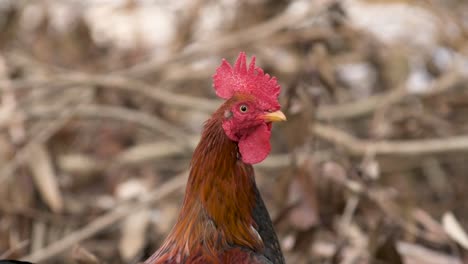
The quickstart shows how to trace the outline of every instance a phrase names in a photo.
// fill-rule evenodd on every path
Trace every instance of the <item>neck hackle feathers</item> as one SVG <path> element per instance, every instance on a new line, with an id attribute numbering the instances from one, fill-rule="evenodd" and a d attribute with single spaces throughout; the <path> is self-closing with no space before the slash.
<path id="1" fill-rule="evenodd" d="M 246 55 L 243 51 L 238 56 L 233 68 L 224 58 L 213 77 L 213 83 L 217 96 L 224 99 L 228 99 L 237 93 L 243 93 L 252 95 L 256 98 L 258 103 L 266 110 L 276 110 L 280 108 L 278 100 L 280 92 L 280 86 L 277 82 L 276 78 L 264 73 L 264 71 L 259 67 L 255 67 L 255 56 L 253 56 L 248 67 L 247 68 Z"/>
<path id="2" fill-rule="evenodd" d="M 247 129 L 248 133 L 234 139 L 227 134 L 226 123 L 235 120 L 235 113 L 230 112 L 237 103 L 244 104 L 247 97 L 259 114 L 254 117 L 265 117 L 280 112 L 279 96 L 280 87 L 275 78 L 265 74 L 261 68 L 255 66 L 255 56 L 247 67 L 246 54 L 241 51 L 233 67 L 224 59 L 213 77 L 214 88 L 218 96 L 227 100 L 206 123 L 200 142 L 194 152 L 183 205 L 176 224 L 160 249 L 147 260 L 144 264 L 193 264 L 222 263 L 231 264 L 264 263 L 251 260 L 267 254 L 270 260 L 275 258 L 273 254 L 277 255 L 279 260 L 270 263 L 284 263 L 271 222 L 255 183 L 254 172 L 251 165 L 264 159 L 270 151 L 269 145 L 271 122 L 275 120 L 270 117 Z"/>

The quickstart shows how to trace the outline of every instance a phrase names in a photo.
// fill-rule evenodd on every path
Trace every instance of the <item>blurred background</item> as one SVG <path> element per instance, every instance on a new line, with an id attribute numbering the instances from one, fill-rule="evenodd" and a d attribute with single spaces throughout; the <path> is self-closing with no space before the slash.
<path id="1" fill-rule="evenodd" d="M 240 50 L 256 56 L 258 65 L 279 79 L 282 89 L 281 102 L 289 121 L 275 126 L 272 139 L 273 150 L 269 158 L 256 166 L 257 180 L 274 222 L 288 263 L 330 263 L 455 264 L 468 263 L 468 88 L 468 2 L 461 0 L 312 0 L 308 1 L 264 0 L 85 0 L 0 0 L 0 258 L 23 258 L 42 263 L 137 263 L 150 255 L 160 244 L 173 224 L 182 200 L 189 162 L 204 122 L 221 102 L 214 94 L 211 77 L 223 57 L 233 63 Z"/>

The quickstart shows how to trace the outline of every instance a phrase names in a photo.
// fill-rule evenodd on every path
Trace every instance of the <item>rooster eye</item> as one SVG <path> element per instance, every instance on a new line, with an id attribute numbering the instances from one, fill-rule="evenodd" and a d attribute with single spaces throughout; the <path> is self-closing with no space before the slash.
<path id="1" fill-rule="evenodd" d="M 248 111 L 248 107 L 245 105 L 241 105 L 240 108 L 239 108 L 242 113 L 246 113 Z"/>

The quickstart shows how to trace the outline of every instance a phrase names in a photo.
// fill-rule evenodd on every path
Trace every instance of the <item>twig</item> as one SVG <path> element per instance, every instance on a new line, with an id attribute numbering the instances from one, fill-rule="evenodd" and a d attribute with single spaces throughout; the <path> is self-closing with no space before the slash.
<path id="1" fill-rule="evenodd" d="M 440 253 L 436 251 L 414 244 L 401 241 L 397 241 L 396 246 L 398 251 L 404 258 L 404 263 L 414 263 L 437 264 L 462 264 L 462 261 L 454 257 L 444 253 Z M 313 246 L 312 250 L 318 255 L 325 258 L 331 258 L 336 251 L 338 246 L 336 244 L 329 242 L 317 241 Z M 348 255 L 349 251 L 354 250 L 346 247 L 344 255 Z"/>
<path id="2" fill-rule="evenodd" d="M 351 203 L 359 202 L 363 198 L 374 203 L 386 218 L 396 223 L 407 232 L 412 235 L 433 243 L 444 244 L 448 241 L 446 235 L 440 236 L 440 230 L 429 229 L 422 232 L 418 225 L 404 217 L 402 217 L 402 210 L 408 210 L 408 208 L 403 209 L 400 204 L 389 196 L 385 194 L 377 188 L 369 187 L 358 181 L 347 178 L 338 177 L 328 174 L 323 175 L 327 177 L 335 184 L 342 186 L 354 194 L 353 199 L 356 201 L 349 200 L 345 209 L 349 209 L 350 206 L 353 211 L 356 205 Z M 342 224 L 350 223 L 349 218 L 345 218 L 346 210 L 342 217 Z M 410 208 L 411 212 L 416 213 L 422 211 L 420 208 Z M 347 228 L 344 224 L 342 228 Z"/>
<path id="3" fill-rule="evenodd" d="M 29 240 L 24 240 L 20 242 L 14 247 L 9 249 L 1 254 L 0 255 L 0 259 L 4 259 L 8 258 L 14 253 L 17 251 L 21 250 L 26 247 L 29 246 L 30 242 Z"/>
<path id="4" fill-rule="evenodd" d="M 62 155 L 57 158 L 57 164 L 61 171 L 69 173 L 84 174 L 100 172 L 106 169 L 111 163 L 115 166 L 135 166 L 146 162 L 155 161 L 183 153 L 185 149 L 169 141 L 162 141 L 164 142 L 147 143 L 135 146 L 124 151 L 115 158 L 107 161 L 100 160 L 98 161 L 90 156 L 82 154 L 68 154 Z M 254 167 L 264 169 L 275 169 L 289 166 L 291 163 L 291 154 L 272 154 L 267 157 L 268 158 Z M 318 152 L 314 154 L 314 159 L 320 161 L 326 160 L 328 157 L 326 152 Z M 193 142 L 193 149 L 198 142 L 198 137 L 194 137 L 189 140 Z"/>
<path id="5" fill-rule="evenodd" d="M 170 63 L 182 61 L 191 58 L 203 56 L 245 45 L 267 37 L 281 30 L 294 25 L 308 17 L 313 17 L 325 10 L 330 1 L 320 1 L 315 4 L 308 4 L 302 7 L 302 10 L 297 10 L 299 7 L 293 4 L 282 13 L 274 17 L 267 21 L 243 30 L 223 36 L 212 39 L 192 44 L 190 48 L 186 49 L 181 53 L 161 59 L 153 59 L 130 68 L 114 73 L 137 77 L 141 77 L 157 71 Z"/>
<path id="6" fill-rule="evenodd" d="M 93 87 L 98 86 L 110 89 L 116 89 L 133 93 L 137 93 L 163 104 L 188 109 L 194 109 L 211 113 L 222 103 L 220 100 L 206 99 L 193 96 L 179 94 L 175 94 L 165 89 L 155 87 L 140 81 L 125 77 L 113 75 L 95 75 L 83 73 L 68 73 L 45 78 L 35 78 L 10 82 L 13 89 L 18 89 L 24 87 L 73 87 L 79 85 L 83 85 L 83 87 Z M 454 72 L 442 76 L 438 79 L 428 88 L 426 92 L 415 94 L 409 94 L 406 88 L 398 88 L 383 94 L 371 96 L 361 100 L 337 105 L 323 105 L 318 107 L 316 117 L 320 120 L 334 120 L 354 118 L 373 112 L 383 104 L 395 104 L 408 96 L 427 97 L 436 95 L 447 91 L 466 80 L 466 77 Z M 0 80 L 0 90 L 2 86 L 2 82 Z"/>
<path id="7" fill-rule="evenodd" d="M 438 264 L 444 263 L 445 264 L 460 264 L 464 263 L 461 260 L 449 255 L 443 254 L 415 244 L 409 243 L 400 240 L 397 244 L 397 248 L 401 255 L 405 255 L 406 259 L 412 258 L 417 260 L 416 264 L 417 263 Z"/>
<path id="8" fill-rule="evenodd" d="M 349 134 L 334 127 L 317 123 L 311 126 L 311 130 L 314 135 L 322 139 L 330 142 L 343 148 L 352 154 L 361 156 L 371 153 L 377 155 L 394 155 L 409 156 L 433 154 L 439 154 L 449 152 L 468 152 L 468 136 L 455 136 L 443 138 L 416 140 L 392 140 L 371 142 L 366 140 L 359 139 Z"/>
<path id="9" fill-rule="evenodd" d="M 317 123 L 312 128 L 313 133 L 317 136 L 323 139 L 343 147 L 352 154 L 359 155 L 364 155 L 371 152 L 380 155 L 411 155 L 432 154 L 461 151 L 468 151 L 468 136 L 456 136 L 440 139 L 385 141 L 372 142 L 359 139 L 333 127 Z M 141 126 L 146 127 L 166 135 L 178 141 L 187 139 L 186 135 L 178 129 L 162 120 L 145 113 L 123 108 L 106 106 L 89 105 L 76 107 L 75 114 L 83 116 L 97 118 L 111 118 L 128 122 L 134 122 Z M 57 111 L 47 110 L 29 112 L 30 117 L 38 117 L 42 118 L 57 114 Z M 190 146 L 189 149 L 193 149 L 193 142 L 189 139 L 184 146 Z"/>
<path id="10" fill-rule="evenodd" d="M 165 89 L 156 87 L 134 79 L 113 75 L 97 75 L 82 73 L 68 73 L 70 74 L 57 75 L 53 78 L 39 78 L 22 83 L 20 81 L 17 85 L 13 82 L 12 86 L 23 86 L 32 85 L 39 86 L 58 85 L 65 86 L 86 85 L 90 87 L 94 87 L 97 86 L 120 90 L 133 93 L 137 93 L 161 103 L 173 106 L 177 106 L 183 108 L 197 109 L 205 111 L 212 112 L 219 105 L 218 101 L 179 94 L 175 94 L 170 92 Z"/>
<path id="11" fill-rule="evenodd" d="M 30 153 L 30 157 L 27 163 L 31 171 L 33 178 L 35 184 L 38 189 L 41 196 L 44 201 L 49 207 L 53 212 L 58 213 L 62 212 L 64 207 L 63 196 L 60 190 L 58 182 L 56 173 L 53 165 L 51 156 L 45 144 L 34 144 L 29 148 Z"/>
<path id="12" fill-rule="evenodd" d="M 466 81 L 466 77 L 456 72 L 450 72 L 440 77 L 432 83 L 431 87 L 428 87 L 426 91 L 418 94 L 411 94 L 408 88 L 404 86 L 389 91 L 389 92 L 382 94 L 370 96 L 364 99 L 338 105 L 323 105 L 318 108 L 317 113 L 317 118 L 321 120 L 334 120 L 355 118 L 372 112 L 383 105 L 388 106 L 396 103 L 404 99 L 408 96 L 412 96 L 427 97 L 442 93 L 454 87 L 459 83 L 463 83 Z"/>
<path id="13" fill-rule="evenodd" d="M 182 153 L 186 151 L 193 151 L 198 143 L 199 135 L 188 135 L 176 127 L 154 116 L 138 111 L 119 107 L 98 105 L 82 105 L 75 108 L 74 116 L 80 118 L 108 118 L 125 122 L 134 123 L 140 126 L 165 135 L 172 139 L 171 141 L 161 141 L 137 145 L 122 152 L 113 160 L 107 162 L 122 165 L 132 165 L 139 164 L 146 161 L 150 161 L 168 157 Z M 93 172 L 99 171 L 107 167 L 102 160 L 98 162 L 94 159 L 90 157 L 78 154 L 63 155 L 58 158 L 58 165 L 64 171 L 80 173 Z M 275 168 L 289 166 L 291 158 L 289 154 L 278 154 L 271 155 L 263 162 L 256 166 L 260 168 Z M 60 111 L 52 108 L 33 108 L 25 111 L 27 119 L 40 119 L 55 118 Z M 319 152 L 314 155 L 316 158 L 325 159 L 326 153 Z"/>
<path id="14" fill-rule="evenodd" d="M 4 60 L 3 54 L 0 51 L 0 80 L 3 79 L 4 81 L 4 89 L 2 94 L 1 92 L 0 113 L 0 129 L 4 126 L 8 128 L 10 136 L 14 142 L 18 143 L 23 141 L 25 137 L 25 132 L 22 114 L 18 110 L 18 100 L 11 86 L 11 81 L 8 76 L 8 69 L 7 65 Z"/>
<path id="15" fill-rule="evenodd" d="M 75 108 L 74 116 L 80 118 L 107 118 L 136 124 L 167 136 L 174 141 L 161 141 L 137 145 L 120 153 L 114 161 L 121 165 L 135 165 L 146 161 L 155 160 L 179 154 L 185 151 L 193 151 L 198 143 L 199 135 L 188 135 L 176 127 L 155 116 L 138 111 L 120 107 L 97 105 L 82 105 Z M 81 165 L 80 171 L 98 171 L 106 167 L 91 158 L 78 154 L 73 155 L 64 155 L 59 158 L 59 166 L 66 171 L 75 171 L 76 167 L 72 164 L 76 161 Z M 291 158 L 289 154 L 278 154 L 271 155 L 263 162 L 256 166 L 260 168 L 275 168 L 288 166 Z M 40 118 L 38 119 L 55 118 L 60 111 L 52 108 L 44 108 L 42 109 L 30 109 L 25 112 L 27 119 Z M 325 159 L 326 152 L 317 152 L 314 156 L 320 159 Z"/>
<path id="16" fill-rule="evenodd" d="M 141 111 L 138 111 L 116 106 L 107 106 L 101 105 L 88 104 L 75 107 L 75 116 L 86 118 L 99 118 L 112 119 L 130 123 L 134 123 L 142 127 L 155 131 L 175 140 L 174 144 L 181 145 L 185 147 L 191 144 L 186 133 L 177 127 L 154 115 L 151 115 Z M 29 110 L 26 110 L 27 119 L 40 118 L 38 119 L 55 118 L 59 111 L 51 107 L 46 107 L 42 108 L 38 108 Z"/>
<path id="17" fill-rule="evenodd" d="M 63 110 L 59 112 L 57 118 L 40 129 L 37 133 L 32 134 L 36 136 L 30 140 L 25 146 L 16 153 L 15 157 L 0 170 L 0 184 L 4 182 L 16 169 L 18 166 L 28 159 L 32 148 L 37 145 L 45 142 L 57 131 L 73 116 L 75 109 L 73 106 Z M 72 99 L 73 101 L 77 101 L 77 105 L 81 104 L 84 99 L 88 97 L 88 92 L 85 90 L 77 95 L 73 93 L 73 97 L 66 99 L 68 100 Z"/>
<path id="18" fill-rule="evenodd" d="M 82 228 L 71 233 L 62 239 L 53 243 L 42 249 L 24 257 L 24 260 L 39 263 L 50 259 L 69 249 L 75 245 L 112 226 L 121 220 L 126 216 L 143 208 L 148 206 L 153 203 L 166 197 L 177 190 L 181 189 L 184 185 L 186 181 L 186 171 L 180 175 L 168 181 L 147 195 L 137 202 L 129 203 L 119 206 L 106 214 L 97 218 Z"/>

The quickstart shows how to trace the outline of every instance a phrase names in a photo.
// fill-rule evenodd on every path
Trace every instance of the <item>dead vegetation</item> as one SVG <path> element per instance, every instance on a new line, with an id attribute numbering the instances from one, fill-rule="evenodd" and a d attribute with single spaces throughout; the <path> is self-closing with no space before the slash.
<path id="1" fill-rule="evenodd" d="M 279 79 L 283 88 L 282 101 L 289 120 L 274 131 L 272 156 L 256 167 L 257 179 L 276 226 L 288 263 L 424 263 L 451 264 L 467 262 L 468 191 L 468 56 L 467 21 L 468 7 L 464 1 L 276 1 L 242 1 L 229 5 L 200 0 L 179 8 L 173 36 L 165 46 L 155 47 L 148 44 L 143 31 L 131 32 L 132 45 L 123 48 L 114 41 L 100 41 L 87 14 L 89 2 L 63 1 L 15 1 L 0 6 L 0 258 L 22 258 L 41 263 L 138 263 L 157 247 L 171 227 L 180 204 L 191 153 L 197 142 L 203 122 L 219 103 L 211 89 L 211 76 L 222 57 L 232 60 L 240 50 L 256 55 L 261 66 Z M 359 12 L 377 13 L 399 7 L 423 13 L 432 19 L 434 35 L 430 42 L 421 44 L 420 37 L 428 32 L 425 28 L 387 40 L 358 21 Z M 127 1 L 107 10 L 107 14 L 138 15 L 143 7 L 168 4 Z M 225 15 L 209 34 L 200 31 L 202 18 L 215 6 Z M 56 29 L 56 5 L 73 10 L 64 31 Z M 394 20 L 401 23 L 400 13 L 395 13 Z M 410 20 L 408 30 L 414 30 Z"/>

